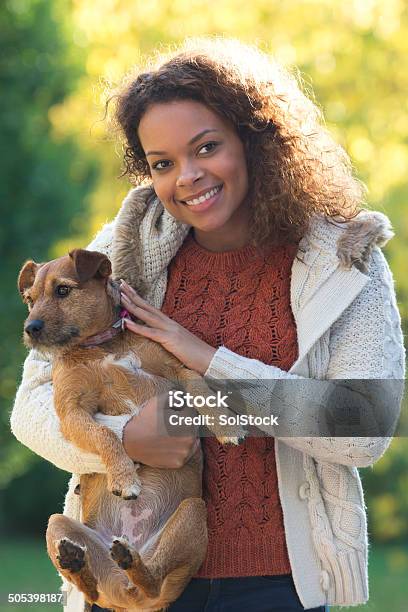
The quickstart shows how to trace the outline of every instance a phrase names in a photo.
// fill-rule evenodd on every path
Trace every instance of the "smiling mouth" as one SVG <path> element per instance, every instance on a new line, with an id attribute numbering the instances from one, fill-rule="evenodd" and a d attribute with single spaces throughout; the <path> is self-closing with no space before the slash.
<path id="1" fill-rule="evenodd" d="M 223 185 L 222 184 L 210 189 L 206 192 L 201 195 L 200 197 L 188 200 L 181 200 L 179 201 L 188 206 L 196 206 L 205 202 L 213 197 L 218 193 L 220 192 L 223 187 Z"/>

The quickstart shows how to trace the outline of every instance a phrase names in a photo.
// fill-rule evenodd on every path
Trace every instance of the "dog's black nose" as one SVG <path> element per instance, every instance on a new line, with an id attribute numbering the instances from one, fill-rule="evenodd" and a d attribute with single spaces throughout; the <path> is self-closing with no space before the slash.
<path id="1" fill-rule="evenodd" d="M 32 320 L 25 328 L 25 332 L 30 336 L 34 338 L 37 338 L 40 334 L 44 326 L 44 321 L 42 320 Z"/>

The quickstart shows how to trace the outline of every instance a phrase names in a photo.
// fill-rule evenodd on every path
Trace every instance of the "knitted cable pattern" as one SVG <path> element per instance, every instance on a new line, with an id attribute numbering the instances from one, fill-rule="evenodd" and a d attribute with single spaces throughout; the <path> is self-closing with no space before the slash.
<path id="1" fill-rule="evenodd" d="M 289 369 L 297 357 L 296 329 L 290 307 L 290 272 L 295 252 L 292 246 L 261 254 L 252 246 L 223 253 L 213 253 L 201 248 L 190 234 L 170 265 L 168 284 L 163 311 L 213 347 L 224 345 L 239 354 Z M 203 438 L 205 466 L 203 478 L 203 491 L 208 513 L 209 545 L 205 561 L 197 575 L 210 578 L 290 573 L 290 565 L 286 547 L 282 511 L 279 499 L 273 437 L 249 437 L 237 447 L 222 445 L 213 437 Z"/>
<path id="2" fill-rule="evenodd" d="M 297 328 L 299 358 L 289 371 L 242 355 L 222 347 L 217 351 L 205 376 L 211 378 L 245 378 L 255 382 L 248 406 L 254 414 L 263 401 L 263 386 L 257 384 L 263 380 L 316 380 L 365 378 L 376 371 L 378 392 L 372 399 L 379 407 L 396 412 L 400 402 L 400 389 L 390 396 L 387 379 L 404 379 L 404 347 L 391 273 L 381 252 L 373 246 L 382 246 L 388 239 L 384 232 L 386 218 L 378 212 L 367 212 L 339 228 L 317 216 L 302 240 L 292 266 L 291 305 Z M 367 564 L 367 533 L 365 525 L 354 520 L 349 510 L 354 505 L 357 515 L 364 516 L 364 503 L 359 475 L 356 468 L 371 465 L 380 458 L 390 443 L 390 438 L 374 436 L 366 438 L 292 437 L 274 439 L 276 464 L 287 545 L 295 587 L 305 609 L 329 603 L 335 605 L 356 605 L 368 599 Z M 164 210 L 159 200 L 146 198 L 146 188 L 137 188 L 130 191 L 115 222 L 104 227 L 89 248 L 105 252 L 111 256 L 117 276 L 130 281 L 150 303 L 160 308 L 166 292 L 168 266 L 187 234 L 189 227 L 178 225 Z M 23 444 L 63 469 L 83 473 L 105 470 L 98 456 L 85 453 L 63 440 L 53 405 L 48 360 L 33 350 L 27 358 L 11 417 L 11 430 Z M 307 397 L 300 402 L 296 394 L 288 397 L 287 413 L 289 423 L 303 419 L 310 411 Z M 73 493 L 79 478 L 73 476 L 63 512 L 74 519 L 80 519 L 78 497 Z M 96 419 L 121 435 L 125 422 L 119 417 L 97 414 Z M 66 612 L 78 612 L 83 609 L 76 596 L 80 594 L 70 585 Z M 355 343 L 355 331 L 361 329 L 362 344 Z"/>

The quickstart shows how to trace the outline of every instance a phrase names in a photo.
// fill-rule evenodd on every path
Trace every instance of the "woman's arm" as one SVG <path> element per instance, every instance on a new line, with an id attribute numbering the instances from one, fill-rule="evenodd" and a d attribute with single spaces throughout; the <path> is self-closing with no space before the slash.
<path id="1" fill-rule="evenodd" d="M 376 247 L 371 255 L 368 272 L 370 280 L 358 296 L 331 328 L 328 348 L 329 362 L 325 381 L 301 377 L 256 360 L 243 357 L 223 347 L 216 350 L 142 299 L 129 286 L 123 285 L 122 304 L 144 324 L 126 321 L 128 329 L 158 342 L 187 366 L 206 376 L 208 383 L 226 384 L 226 390 L 237 387 L 244 400 L 238 403 L 239 409 L 255 416 L 273 415 L 278 417 L 279 426 L 259 426 L 264 432 L 279 438 L 287 444 L 319 460 L 359 467 L 371 465 L 380 457 L 389 445 L 398 416 L 402 396 L 404 372 L 404 353 L 399 315 L 396 304 L 391 274 L 381 251 Z M 353 430 L 350 417 L 363 419 L 363 426 Z"/>
<path id="2" fill-rule="evenodd" d="M 51 363 L 37 351 L 31 350 L 24 364 L 22 381 L 16 395 L 15 401 L 10 421 L 12 432 L 18 440 L 37 454 L 64 470 L 79 474 L 96 472 L 103 473 L 107 470 L 98 455 L 82 451 L 64 438 L 60 430 L 60 422 L 54 408 L 51 369 Z M 111 428 L 121 439 L 123 427 L 133 415 L 125 415 L 113 417 L 97 413 L 96 418 L 98 422 Z"/>
<path id="3" fill-rule="evenodd" d="M 244 381 L 249 385 L 243 392 L 245 412 L 260 416 L 271 413 L 278 416 L 279 427 L 261 427 L 265 432 L 276 436 L 290 446 L 308 454 L 321 461 L 364 467 L 373 464 L 384 452 L 388 446 L 398 417 L 403 390 L 404 368 L 404 351 L 400 320 L 395 298 L 391 273 L 380 249 L 375 249 L 372 255 L 368 272 L 371 280 L 330 330 L 328 380 L 320 381 L 300 377 L 261 362 L 240 356 L 222 347 L 215 354 L 206 373 L 208 379 Z M 342 428 L 350 430 L 342 436 Z M 358 414 L 357 426 L 352 424 Z M 362 426 L 366 435 L 361 436 Z M 307 437 L 300 437 L 306 432 Z"/>

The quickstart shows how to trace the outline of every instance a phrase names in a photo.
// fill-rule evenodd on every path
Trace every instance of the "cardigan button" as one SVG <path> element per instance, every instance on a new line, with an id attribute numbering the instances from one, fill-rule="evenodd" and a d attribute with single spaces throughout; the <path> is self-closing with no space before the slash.
<path id="1" fill-rule="evenodd" d="M 320 584 L 322 588 L 324 591 L 328 591 L 330 587 L 330 578 L 328 573 L 326 570 L 322 570 L 320 574 Z"/>
<path id="2" fill-rule="evenodd" d="M 309 482 L 305 482 L 299 486 L 299 495 L 300 499 L 305 500 L 309 498 L 310 496 L 310 486 Z"/>

